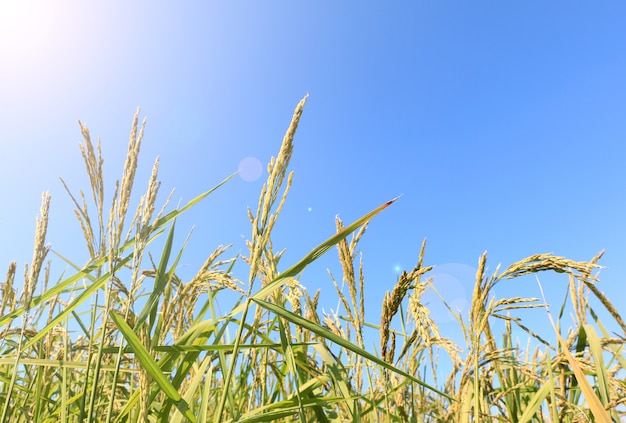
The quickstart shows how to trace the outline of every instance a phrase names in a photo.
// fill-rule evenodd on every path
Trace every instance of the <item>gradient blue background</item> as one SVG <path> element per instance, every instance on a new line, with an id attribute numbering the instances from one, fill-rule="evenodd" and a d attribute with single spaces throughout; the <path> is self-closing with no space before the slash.
<path id="1" fill-rule="evenodd" d="M 44 189 L 53 194 L 49 239 L 54 249 L 82 264 L 88 256 L 70 201 L 57 177 L 63 177 L 74 191 L 88 187 L 78 147 L 81 140 L 77 119 L 87 124 L 94 140 L 101 136 L 109 197 L 115 180 L 120 177 L 132 116 L 138 105 L 148 120 L 135 194 L 144 191 L 153 160 L 160 155 L 161 200 L 175 187 L 173 204 L 184 203 L 236 171 L 242 159 L 253 156 L 263 163 L 263 176 L 252 183 L 237 177 L 178 222 L 177 247 L 194 226 L 180 273 L 190 277 L 217 245 L 233 243 L 232 253 L 245 252 L 244 239 L 251 235 L 245 207 L 255 208 L 269 158 L 277 152 L 295 106 L 306 93 L 310 94 L 296 138 L 293 160 L 294 185 L 275 234 L 275 249 L 288 248 L 280 267 L 284 270 L 334 232 L 334 216 L 339 214 L 346 224 L 401 193 L 400 200 L 373 220 L 361 244 L 365 266 L 366 308 L 370 322 L 378 322 L 382 295 L 394 285 L 398 270 L 415 266 L 422 238 L 428 237 L 426 264 L 436 264 L 435 283 L 453 305 L 464 310 L 470 299 L 478 257 L 487 249 L 490 272 L 534 253 L 551 252 L 584 261 L 606 248 L 600 287 L 623 313 L 626 309 L 624 286 L 626 243 L 624 176 L 626 128 L 626 4 L 620 3 L 445 1 L 389 2 L 204 2 L 114 1 L 97 4 L 74 1 L 36 2 L 4 0 L 0 5 L 0 264 L 15 260 L 22 266 L 31 259 L 35 219 Z M 322 288 L 324 310 L 337 309 L 336 296 L 325 268 L 341 278 L 335 250 L 301 276 L 310 293 Z M 501 283 L 497 295 L 540 296 L 534 277 Z M 540 274 L 555 313 L 567 288 L 567 278 Z M 456 326 L 430 293 L 427 299 L 444 335 L 454 333 Z M 540 328 L 548 324 L 542 309 L 527 316 Z M 66 267 L 56 259 L 51 272 L 58 276 Z"/>

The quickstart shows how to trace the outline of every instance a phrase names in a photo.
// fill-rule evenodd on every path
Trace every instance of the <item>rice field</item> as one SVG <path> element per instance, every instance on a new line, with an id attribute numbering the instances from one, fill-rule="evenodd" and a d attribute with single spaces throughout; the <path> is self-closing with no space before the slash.
<path id="1" fill-rule="evenodd" d="M 139 122 L 139 111 L 134 115 L 123 173 L 115 185 L 106 189 L 115 194 L 105 205 L 105 185 L 100 141 L 94 146 L 87 126 L 79 125 L 84 140 L 80 147 L 90 185 L 85 192 L 74 193 L 63 183 L 73 204 L 90 258 L 86 266 L 50 249 L 46 241 L 51 196 L 44 192 L 35 230 L 33 257 L 18 284 L 18 263 L 11 262 L 0 288 L 0 422 L 555 422 L 626 422 L 626 356 L 624 352 L 626 322 L 598 286 L 599 255 L 583 262 L 547 254 L 536 254 L 488 274 L 486 253 L 480 256 L 468 313 L 451 310 L 464 336 L 461 345 L 442 333 L 420 298 L 433 288 L 424 240 L 416 266 L 402 272 L 380 305 L 380 321 L 366 321 L 363 263 L 356 252 L 368 224 L 396 200 L 392 199 L 348 225 L 337 218 L 334 234 L 284 271 L 277 270 L 281 253 L 272 245 L 272 232 L 288 197 L 293 175 L 289 168 L 296 131 L 307 97 L 298 104 L 276 156 L 271 159 L 257 206 L 248 211 L 251 228 L 246 255 L 233 255 L 227 247 L 217 246 L 194 277 L 182 281 L 176 270 L 186 249 L 174 250 L 175 219 L 228 182 L 232 175 L 180 208 L 172 208 L 159 198 L 158 160 L 154 163 L 145 193 L 132 205 L 138 159 L 146 121 Z M 552 271 L 562 279 L 565 300 L 574 312 L 573 318 L 546 307 L 543 298 L 497 298 L 493 288 L 505 280 Z M 298 281 L 303 269 L 331 250 L 338 255 L 347 292 L 333 279 L 342 315 L 322 313 L 317 292 L 312 294 Z M 516 315 L 522 309 L 541 309 L 552 322 L 553 336 L 546 340 Z M 221 295 L 236 295 L 238 300 L 228 313 L 219 313 L 216 304 Z M 530 342 L 520 348 L 512 331 L 521 329 Z M 69 269 L 57 279 L 51 279 L 51 263 Z M 247 275 L 234 275 L 235 263 L 246 265 Z M 161 242 L 158 254 L 146 254 L 151 244 Z M 611 321 L 601 321 L 589 298 Z M 376 348 L 366 341 L 366 332 L 378 338 Z M 444 372 L 438 363 L 444 358 L 453 364 Z M 608 328 L 621 328 L 621 333 L 610 332 Z"/>

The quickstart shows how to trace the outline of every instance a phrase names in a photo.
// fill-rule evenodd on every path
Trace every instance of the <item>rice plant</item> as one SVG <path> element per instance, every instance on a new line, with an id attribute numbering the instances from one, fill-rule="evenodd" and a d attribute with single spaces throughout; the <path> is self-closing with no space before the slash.
<path id="1" fill-rule="evenodd" d="M 366 276 L 358 246 L 370 221 L 397 200 L 392 199 L 347 225 L 337 217 L 336 231 L 297 262 L 286 266 L 280 262 L 284 250 L 275 250 L 271 235 L 287 199 L 294 175 L 289 168 L 296 132 L 307 98 L 299 102 L 276 156 L 271 159 L 256 208 L 247 210 L 252 230 L 246 255 L 229 254 L 229 246 L 216 246 L 194 277 L 184 281 L 177 271 L 186 247 L 174 250 L 176 219 L 230 180 L 233 174 L 179 208 L 169 209 L 169 197 L 159 204 L 158 159 L 154 162 L 144 195 L 131 207 L 145 120 L 140 124 L 138 110 L 132 121 L 128 151 L 120 180 L 111 187 L 105 185 L 100 140 L 94 146 L 88 128 L 80 122 L 83 143 L 79 145 L 90 185 L 87 192 L 74 193 L 63 179 L 90 259 L 82 265 L 46 244 L 50 196 L 45 192 L 36 226 L 32 262 L 25 266 L 22 289 L 16 288 L 17 262 L 9 263 L 5 281 L 0 285 L 0 384 L 1 422 L 406 422 L 616 422 L 625 420 L 626 384 L 624 380 L 626 323 L 598 286 L 599 255 L 583 263 L 548 254 L 536 254 L 488 275 L 486 253 L 479 258 L 471 305 L 467 315 L 450 309 L 464 334 L 463 345 L 442 334 L 421 297 L 434 288 L 423 242 L 414 268 L 403 271 L 380 305 L 380 321 L 368 322 L 365 307 Z M 562 275 L 565 299 L 556 319 L 540 298 L 497 298 L 492 288 L 515 278 L 549 271 Z M 299 277 L 309 265 L 334 248 L 343 274 L 336 276 L 328 272 L 343 310 L 328 314 L 320 312 L 319 291 L 311 295 Z M 515 314 L 521 309 L 537 309 L 553 322 L 554 339 L 547 341 Z M 623 333 L 611 334 L 588 299 L 593 296 Z M 217 300 L 226 293 L 239 299 L 228 313 L 218 313 Z M 513 334 L 513 326 L 527 333 L 530 346 L 522 350 Z M 565 301 L 575 312 L 572 326 L 563 328 Z M 246 265 L 247 275 L 235 275 L 235 262 Z M 67 270 L 53 280 L 52 262 Z M 452 363 L 448 372 L 439 363 L 444 358 Z"/>

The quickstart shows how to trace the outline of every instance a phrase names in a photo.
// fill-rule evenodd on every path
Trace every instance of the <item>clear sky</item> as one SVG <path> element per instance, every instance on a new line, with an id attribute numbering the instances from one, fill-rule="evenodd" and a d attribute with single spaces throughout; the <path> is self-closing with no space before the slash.
<path id="1" fill-rule="evenodd" d="M 298 100 L 310 93 L 296 138 L 293 160 L 294 185 L 276 234 L 274 247 L 288 249 L 280 266 L 285 269 L 334 232 L 334 217 L 338 214 L 346 224 L 401 193 L 402 199 L 373 220 L 361 244 L 365 267 L 366 305 L 371 322 L 378 322 L 382 295 L 394 285 L 398 268 L 413 268 L 424 236 L 428 238 L 426 264 L 436 264 L 436 285 L 454 306 L 462 307 L 468 302 L 479 255 L 487 249 L 490 271 L 536 253 L 551 252 L 584 261 L 606 248 L 600 287 L 624 314 L 626 302 L 623 295 L 626 272 L 626 199 L 624 194 L 626 123 L 626 5 L 622 3 L 443 1 L 381 2 L 208 2 L 116 1 L 104 2 L 3 0 L 0 4 L 0 265 L 16 260 L 21 266 L 31 258 L 35 219 L 44 189 L 53 194 L 49 238 L 53 248 L 83 264 L 87 256 L 72 206 L 57 177 L 63 177 L 74 191 L 88 188 L 78 146 L 81 139 L 77 119 L 87 124 L 94 139 L 101 137 L 110 196 L 114 180 L 120 177 L 132 117 L 137 105 L 148 120 L 136 190 L 144 190 L 153 160 L 160 155 L 163 199 L 175 187 L 174 204 L 187 201 L 237 170 L 242 159 L 253 157 L 265 164 L 276 153 Z M 234 243 L 233 252 L 245 252 L 243 239 L 250 236 L 245 207 L 255 207 L 265 173 L 253 182 L 237 177 L 177 223 L 179 246 L 193 225 L 195 229 L 180 271 L 193 274 L 216 245 Z M 320 264 L 303 275 L 302 281 L 312 293 L 321 287 L 327 312 L 337 304 L 325 267 L 340 275 L 334 250 Z M 499 295 L 540 296 L 534 278 L 503 283 Z M 554 312 L 558 310 L 568 279 L 542 274 Z M 448 318 L 432 297 L 433 315 L 445 325 Z M 541 310 L 534 315 L 541 326 L 548 322 Z M 65 267 L 58 261 L 52 273 L 58 275 Z"/>

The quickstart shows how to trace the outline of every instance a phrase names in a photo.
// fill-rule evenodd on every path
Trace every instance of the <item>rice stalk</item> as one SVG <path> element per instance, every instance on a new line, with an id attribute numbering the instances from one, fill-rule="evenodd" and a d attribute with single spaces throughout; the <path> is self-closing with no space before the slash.
<path id="1" fill-rule="evenodd" d="M 6 279 L 4 283 L 0 284 L 0 294 L 1 298 L 0 307 L 0 318 L 6 314 L 8 308 L 9 313 L 13 312 L 15 309 L 17 298 L 16 291 L 13 287 L 14 280 L 17 266 L 17 262 L 11 262 L 9 265 L 6 276 Z"/>
<path id="2" fill-rule="evenodd" d="M 571 354 L 567 345 L 556 328 L 548 306 L 546 304 L 546 312 L 559 342 L 562 347 L 562 351 L 573 372 L 582 391 L 596 420 L 603 423 L 611 423 L 612 419 L 606 411 L 600 400 L 586 378 L 581 368 L 580 363 Z M 539 282 L 540 291 L 541 290 L 543 296 L 543 290 Z"/>
<path id="3" fill-rule="evenodd" d="M 50 202 L 50 194 L 46 191 L 42 196 L 42 205 L 40 211 L 40 217 L 36 217 L 36 228 L 33 255 L 30 268 L 30 273 L 25 276 L 23 300 L 27 312 L 30 310 L 32 297 L 39 280 L 39 275 L 45 259 L 50 249 L 50 245 L 45 245 L 45 240 L 47 231 Z"/>
<path id="4" fill-rule="evenodd" d="M 2 415 L 0 417 L 0 422 L 4 423 L 10 413 L 14 412 L 13 409 L 18 403 L 11 404 L 11 400 L 18 376 L 18 371 L 20 364 L 23 347 L 23 341 L 30 322 L 29 312 L 31 307 L 31 301 L 39 279 L 39 275 L 45 258 L 50 249 L 50 245 L 45 245 L 45 240 L 47 231 L 50 201 L 50 196 L 48 192 L 42 194 L 42 204 L 40 210 L 40 215 L 36 217 L 36 225 L 33 255 L 30 268 L 30 273 L 27 272 L 28 265 L 25 266 L 25 271 L 24 290 L 22 296 L 22 301 L 25 310 L 14 359 L 10 380 L 7 387 Z M 11 286 L 13 276 L 10 265 L 7 281 L 11 279 Z"/>
<path id="5" fill-rule="evenodd" d="M 287 171 L 293 150 L 293 141 L 308 95 L 297 104 L 290 124 L 284 137 L 278 155 L 271 158 L 267 169 L 269 174 L 266 182 L 263 186 L 259 200 L 256 213 L 253 217 L 249 210 L 252 226 L 249 281 L 248 296 L 250 294 L 262 254 L 266 252 L 272 230 L 283 206 L 293 178 L 293 172 L 288 173 L 286 186 L 273 214 L 272 210 L 275 205 Z"/>
<path id="6" fill-rule="evenodd" d="M 393 362 L 393 354 L 390 354 L 395 347 L 392 341 L 392 347 L 390 351 L 389 346 L 389 341 L 390 327 L 392 319 L 397 313 L 409 289 L 416 287 L 415 282 L 419 280 L 420 276 L 432 270 L 433 266 L 422 267 L 422 260 L 425 247 L 425 240 L 420 253 L 420 259 L 416 267 L 409 273 L 405 271 L 401 274 L 397 282 L 394 286 L 391 292 L 387 291 L 383 300 L 381 316 L 380 335 L 380 340 L 381 356 L 389 363 Z"/>

